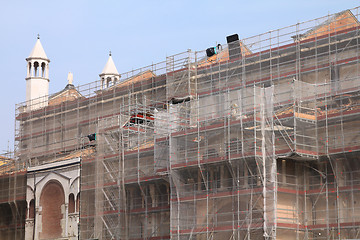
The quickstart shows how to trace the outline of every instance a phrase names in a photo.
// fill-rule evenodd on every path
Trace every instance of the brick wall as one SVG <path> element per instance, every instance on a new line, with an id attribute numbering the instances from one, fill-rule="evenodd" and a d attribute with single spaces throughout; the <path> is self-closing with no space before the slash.
<path id="1" fill-rule="evenodd" d="M 61 211 L 61 207 L 64 203 L 64 192 L 62 188 L 59 183 L 55 182 L 50 182 L 45 186 L 41 195 L 40 202 L 41 207 L 42 205 L 42 231 L 40 234 L 40 239 L 49 239 L 61 237 L 62 233 L 61 222 L 63 215 Z"/>

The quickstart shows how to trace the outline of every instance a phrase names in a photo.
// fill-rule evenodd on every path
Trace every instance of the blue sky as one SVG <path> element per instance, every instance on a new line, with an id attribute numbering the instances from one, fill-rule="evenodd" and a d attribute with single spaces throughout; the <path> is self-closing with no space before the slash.
<path id="1" fill-rule="evenodd" d="M 36 35 L 40 34 L 41 42 L 50 61 L 50 93 L 56 92 L 64 88 L 67 83 L 67 72 L 72 71 L 74 75 L 74 85 L 80 85 L 97 80 L 107 60 L 109 50 L 112 51 L 114 61 L 120 73 L 165 60 L 166 56 L 189 50 L 203 50 L 217 43 L 225 43 L 227 35 L 238 33 L 241 39 L 268 31 L 337 12 L 360 5 L 359 0 L 313 0 L 293 1 L 289 0 L 217 1 L 202 1 L 190 0 L 174 1 L 170 0 L 134 1 L 111 0 L 97 1 L 88 0 L 36 1 L 0 0 L 0 57 L 0 70 L 2 77 L 0 100 L 0 128 L 1 132 L 0 145 L 0 153 L 7 149 L 8 141 L 12 150 L 14 142 L 15 104 L 25 101 L 25 92 L 26 58 L 30 53 L 36 41 Z"/>

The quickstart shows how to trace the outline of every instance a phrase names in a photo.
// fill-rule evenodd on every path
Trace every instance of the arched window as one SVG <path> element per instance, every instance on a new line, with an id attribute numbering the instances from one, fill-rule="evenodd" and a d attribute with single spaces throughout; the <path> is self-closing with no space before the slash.
<path id="1" fill-rule="evenodd" d="M 74 213 L 75 211 L 75 203 L 74 194 L 71 193 L 69 196 L 68 211 L 68 213 Z"/>
<path id="2" fill-rule="evenodd" d="M 106 87 L 105 83 L 105 79 L 103 78 L 101 78 L 101 89 L 104 89 Z"/>
<path id="3" fill-rule="evenodd" d="M 137 188 L 134 188 L 132 192 L 132 196 L 130 196 L 131 209 L 141 208 L 144 207 L 142 201 L 142 195 L 140 190 L 137 186 Z"/>
<path id="4" fill-rule="evenodd" d="M 150 186 L 146 186 L 144 190 L 145 195 L 144 198 L 144 205 L 150 207 L 152 207 L 152 201 L 153 203 L 152 199 L 153 200 L 151 197 Z"/>
<path id="5" fill-rule="evenodd" d="M 29 62 L 28 65 L 28 77 L 31 77 L 32 75 L 31 62 Z"/>
<path id="6" fill-rule="evenodd" d="M 169 203 L 168 188 L 165 184 L 161 184 L 159 187 L 159 205 L 161 206 L 168 205 Z"/>
<path id="7" fill-rule="evenodd" d="M 107 88 L 111 86 L 112 85 L 112 81 L 110 77 L 109 76 L 106 80 L 106 86 Z"/>
<path id="8" fill-rule="evenodd" d="M 34 69 L 35 73 L 34 71 L 34 75 L 36 78 L 39 74 L 39 63 L 38 62 L 34 62 Z"/>
<path id="9" fill-rule="evenodd" d="M 44 62 L 41 64 L 41 71 L 42 69 L 41 73 L 41 77 L 45 77 L 45 73 L 46 65 Z"/>
<path id="10" fill-rule="evenodd" d="M 76 212 L 79 212 L 80 206 L 80 193 L 78 193 L 76 199 Z"/>
<path id="11" fill-rule="evenodd" d="M 35 217 L 35 201 L 33 198 L 30 202 L 29 207 L 29 218 L 32 219 Z"/>

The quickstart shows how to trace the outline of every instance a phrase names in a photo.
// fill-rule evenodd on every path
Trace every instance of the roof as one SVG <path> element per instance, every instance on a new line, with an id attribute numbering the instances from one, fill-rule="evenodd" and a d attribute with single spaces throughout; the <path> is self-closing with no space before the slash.
<path id="1" fill-rule="evenodd" d="M 13 159 L 4 156 L 0 156 L 0 166 L 5 165 L 11 162 L 12 160 Z"/>
<path id="2" fill-rule="evenodd" d="M 304 40 L 312 38 L 323 35 L 329 34 L 343 30 L 349 28 L 359 26 L 360 24 L 358 20 L 352 13 L 350 10 L 346 10 L 335 14 L 327 20 L 321 24 L 320 24 L 304 33 L 298 36 L 294 36 L 292 37 L 296 40 Z"/>
<path id="3" fill-rule="evenodd" d="M 73 84 L 67 84 L 65 88 L 62 90 L 50 96 L 48 105 L 55 105 L 59 104 L 63 102 L 75 100 L 76 99 L 82 97 L 82 96 L 78 91 Z"/>
<path id="4" fill-rule="evenodd" d="M 107 62 L 104 68 L 103 69 L 102 73 L 99 75 L 104 75 L 108 74 L 119 75 L 119 74 L 112 58 L 111 54 L 109 54 L 109 57 Z"/>
<path id="5" fill-rule="evenodd" d="M 77 158 L 81 158 L 89 156 L 94 153 L 95 153 L 96 149 L 97 148 L 92 147 L 88 147 L 88 148 L 77 150 L 71 151 L 70 153 L 62 155 L 60 157 L 50 160 L 52 161 L 48 161 L 45 163 L 51 163 L 63 161 L 72 159 Z"/>
<path id="6" fill-rule="evenodd" d="M 134 83 L 140 82 L 146 79 L 149 79 L 156 76 L 151 70 L 146 70 L 144 71 L 139 73 L 120 82 L 115 85 L 111 86 L 112 87 L 106 88 L 95 92 L 97 93 L 114 89 L 114 88 L 118 88 L 131 85 L 132 84 L 136 84 Z"/>
<path id="7" fill-rule="evenodd" d="M 13 159 L 9 157 L 4 156 L 0 156 L 0 176 L 2 176 L 6 175 L 10 173 L 19 172 L 25 170 L 23 166 L 16 166 L 14 159 Z"/>
<path id="8" fill-rule="evenodd" d="M 115 89 L 123 87 L 127 87 L 133 84 L 149 79 L 153 77 L 156 77 L 156 74 L 152 73 L 154 72 L 150 70 L 146 70 L 144 71 L 139 73 L 135 75 L 125 79 L 110 87 L 95 91 L 95 93 L 100 94 L 100 93 L 109 91 Z"/>
<path id="9" fill-rule="evenodd" d="M 30 59 L 31 58 L 37 58 L 48 59 L 44 50 L 41 43 L 39 38 L 38 38 L 28 58 Z"/>

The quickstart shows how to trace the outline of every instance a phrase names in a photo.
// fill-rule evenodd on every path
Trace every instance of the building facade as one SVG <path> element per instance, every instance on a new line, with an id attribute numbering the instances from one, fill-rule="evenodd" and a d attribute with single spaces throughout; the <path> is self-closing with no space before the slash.
<path id="1" fill-rule="evenodd" d="M 110 55 L 99 80 L 79 87 L 74 86 L 70 74 L 68 85 L 61 91 L 52 95 L 47 94 L 49 63 L 39 39 L 28 59 L 27 92 L 26 102 L 16 107 L 16 151 L 14 167 L 10 174 L 3 174 L 4 178 L 23 179 L 18 190 L 13 190 L 4 203 L 12 213 L 17 208 L 21 214 L 6 223 L 10 226 L 15 220 L 25 218 L 15 230 L 6 230 L 9 236 L 14 233 L 29 239 L 191 239 L 354 239 L 360 237 L 360 208 L 356 198 L 360 195 L 359 133 L 360 111 L 360 40 L 359 7 L 241 40 L 235 35 L 227 37 L 228 44 L 213 47 L 203 51 L 190 51 L 167 57 L 165 61 L 120 75 Z M 4 181 L 5 186 L 18 186 Z"/>

